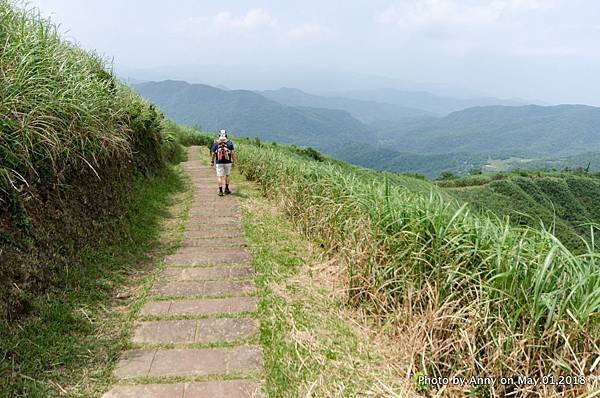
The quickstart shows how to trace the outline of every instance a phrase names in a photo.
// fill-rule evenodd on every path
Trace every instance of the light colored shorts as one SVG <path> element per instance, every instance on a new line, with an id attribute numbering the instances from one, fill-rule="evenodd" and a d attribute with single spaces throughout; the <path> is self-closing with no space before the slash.
<path id="1" fill-rule="evenodd" d="M 230 163 L 226 164 L 216 164 L 216 169 L 217 177 L 229 176 L 231 172 L 231 170 L 232 164 Z"/>

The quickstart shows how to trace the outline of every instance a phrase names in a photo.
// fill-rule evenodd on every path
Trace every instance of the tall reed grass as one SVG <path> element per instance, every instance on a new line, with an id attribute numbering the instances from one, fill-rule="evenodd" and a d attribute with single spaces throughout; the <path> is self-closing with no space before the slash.
<path id="1" fill-rule="evenodd" d="M 598 375 L 600 364 L 600 267 L 599 254 L 590 247 L 584 254 L 574 255 L 548 231 L 510 226 L 509 220 L 471 214 L 467 207 L 451 201 L 431 186 L 429 192 L 411 188 L 412 180 L 397 176 L 393 182 L 385 173 L 370 172 L 334 163 L 310 161 L 281 146 L 257 146 L 246 144 L 238 148 L 241 171 L 249 178 L 258 181 L 266 193 L 280 200 L 291 217 L 310 235 L 317 238 L 342 259 L 348 272 L 349 302 L 364 307 L 397 333 L 399 343 L 407 347 L 407 365 L 413 374 L 422 372 L 430 376 L 447 377 L 509 376 L 522 375 L 537 377 L 554 375 L 556 381 L 562 376 L 579 376 L 586 384 L 544 385 L 535 386 L 519 384 L 466 385 L 455 389 L 487 396 L 572 396 L 592 389 L 592 375 Z"/>
<path id="2" fill-rule="evenodd" d="M 138 175 L 159 170 L 164 166 L 166 137 L 162 133 L 162 113 L 118 81 L 100 56 L 83 50 L 72 43 L 62 40 L 56 25 L 40 17 L 35 8 L 23 8 L 26 3 L 0 0 L 0 320 L 19 317 L 27 313 L 30 300 L 53 284 L 54 276 L 68 270 L 72 259 L 82 247 L 88 247 L 108 224 L 123 216 L 127 194 L 132 182 Z M 176 155 L 177 145 L 170 145 L 167 154 Z"/>
<path id="3" fill-rule="evenodd" d="M 144 155 L 156 155 L 160 140 L 160 113 L 117 81 L 102 58 L 62 39 L 55 24 L 40 17 L 37 10 L 20 8 L 10 1 L 0 0 L 0 188 L 6 193 L 12 189 L 20 190 L 25 186 L 47 179 L 59 178 L 70 171 L 86 168 L 96 169 L 101 162 L 115 162 L 133 158 L 135 154 L 146 150 Z"/>

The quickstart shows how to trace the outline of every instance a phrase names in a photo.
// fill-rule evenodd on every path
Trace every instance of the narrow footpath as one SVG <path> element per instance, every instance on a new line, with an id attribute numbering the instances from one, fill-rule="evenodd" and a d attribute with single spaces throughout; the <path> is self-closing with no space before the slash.
<path id="1" fill-rule="evenodd" d="M 246 240 L 241 225 L 238 199 L 232 194 L 221 198 L 216 195 L 214 169 L 200 164 L 200 147 L 190 147 L 184 168 L 191 176 L 194 186 L 193 199 L 182 245 L 176 253 L 166 259 L 165 265 L 150 293 L 151 297 L 143 307 L 134 326 L 132 342 L 135 349 L 124 352 L 114 371 L 114 376 L 120 381 L 102 398 L 156 398 L 263 397 L 260 382 L 262 366 L 262 352 L 255 343 L 260 324 L 254 319 L 256 308 L 255 290 L 250 255 L 246 249 Z"/>

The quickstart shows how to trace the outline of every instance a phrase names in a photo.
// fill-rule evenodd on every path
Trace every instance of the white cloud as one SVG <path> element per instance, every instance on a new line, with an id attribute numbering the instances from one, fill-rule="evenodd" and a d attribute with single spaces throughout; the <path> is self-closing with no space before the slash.
<path id="1" fill-rule="evenodd" d="M 521 13 L 535 11 L 551 7 L 558 0 L 407 0 L 389 7 L 376 15 L 376 20 L 383 24 L 396 25 L 405 30 L 420 31 L 434 29 L 452 30 L 454 29 L 463 30 L 471 28 L 479 28 L 488 27 L 495 24 L 503 19 L 509 19 Z"/>
<path id="2" fill-rule="evenodd" d="M 306 23 L 291 29 L 288 32 L 288 36 L 295 39 L 302 39 L 310 37 L 320 36 L 329 32 L 330 29 L 322 25 L 315 23 Z"/>
<path id="3" fill-rule="evenodd" d="M 276 19 L 272 17 L 269 13 L 262 9 L 258 8 L 249 11 L 245 14 L 240 16 L 235 16 L 228 12 L 221 12 L 214 16 L 212 20 L 215 27 L 225 30 L 250 30 L 267 26 L 274 26 L 276 23 Z"/>
<path id="4" fill-rule="evenodd" d="M 581 48 L 573 48 L 544 21 L 544 16 L 564 0 L 403 0 L 383 10 L 375 16 L 377 22 L 389 27 L 400 34 L 399 41 L 406 43 L 418 41 L 423 48 L 461 56 L 470 53 L 479 52 L 488 53 L 492 51 L 499 53 L 521 56 L 554 56 L 581 53 Z"/>

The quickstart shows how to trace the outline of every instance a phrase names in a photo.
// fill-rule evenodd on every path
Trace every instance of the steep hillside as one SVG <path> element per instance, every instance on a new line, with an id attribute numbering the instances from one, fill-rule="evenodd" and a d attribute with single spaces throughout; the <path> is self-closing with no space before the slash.
<path id="1" fill-rule="evenodd" d="M 472 153 L 509 153 L 513 155 L 532 156 L 552 156 L 574 154 L 579 152 L 600 150 L 600 108 L 581 105 L 538 106 L 529 105 L 516 107 L 496 106 L 468 108 L 439 119 L 431 119 L 424 122 L 407 126 L 399 126 L 393 135 L 395 144 L 404 151 L 423 153 L 467 152 Z"/>
<path id="2" fill-rule="evenodd" d="M 472 107 L 497 105 L 514 106 L 525 105 L 525 103 L 520 101 L 487 97 L 481 98 L 471 98 L 467 99 L 442 96 L 423 91 L 405 91 L 394 89 L 378 89 L 374 90 L 360 90 L 340 92 L 331 95 L 362 100 L 381 102 L 409 108 L 418 109 L 440 116 L 446 115 L 450 113 Z"/>
<path id="3" fill-rule="evenodd" d="M 302 106 L 342 110 L 347 112 L 362 122 L 367 124 L 379 121 L 392 121 L 396 122 L 408 119 L 419 118 L 432 115 L 429 112 L 418 109 L 405 107 L 381 102 L 368 101 L 339 97 L 328 97 L 309 94 L 301 90 L 292 88 L 282 88 L 278 90 L 261 91 L 260 94 L 275 101 L 291 106 Z"/>
<path id="4" fill-rule="evenodd" d="M 174 81 L 164 81 L 138 84 L 133 86 L 140 94 L 155 103 L 171 118 L 177 122 L 192 126 L 198 125 L 207 130 L 217 131 L 223 127 L 239 136 L 258 136 L 263 139 L 312 146 L 324 149 L 339 142 L 368 140 L 368 128 L 345 111 L 307 107 L 293 107 L 280 104 L 251 91 L 239 90 L 224 91 L 211 86 Z"/>

